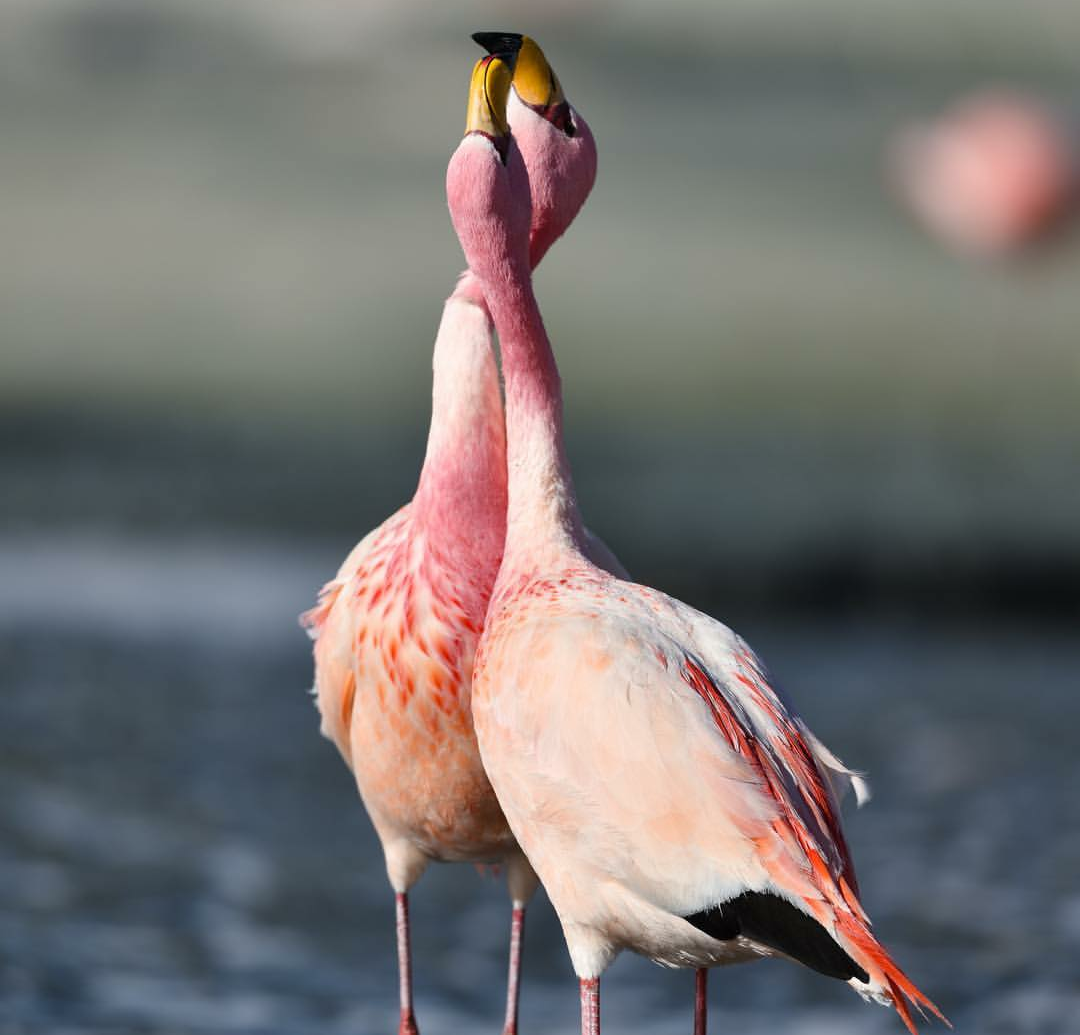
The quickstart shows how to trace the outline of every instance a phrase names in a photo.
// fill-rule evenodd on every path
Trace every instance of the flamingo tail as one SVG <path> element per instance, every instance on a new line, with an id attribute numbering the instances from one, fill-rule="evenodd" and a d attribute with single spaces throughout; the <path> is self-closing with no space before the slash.
<path id="1" fill-rule="evenodd" d="M 853 959 L 867 972 L 870 978 L 869 986 L 851 981 L 852 986 L 865 998 L 872 998 L 895 1009 L 911 1035 L 918 1035 L 911 1008 L 918 1011 L 924 1019 L 928 1012 L 951 1028 L 951 1024 L 942 1012 L 907 976 L 875 937 L 866 924 L 852 914 L 846 914 L 838 925 L 839 939 Z"/>

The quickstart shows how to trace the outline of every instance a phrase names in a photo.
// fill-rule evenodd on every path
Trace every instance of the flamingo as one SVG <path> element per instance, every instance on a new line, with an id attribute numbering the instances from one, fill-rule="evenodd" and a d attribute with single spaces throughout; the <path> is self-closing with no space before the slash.
<path id="1" fill-rule="evenodd" d="M 1002 88 L 986 90 L 956 100 L 942 116 L 930 123 L 908 126 L 896 136 L 889 154 L 889 175 L 901 200 L 930 233 L 958 252 L 981 257 L 994 257 L 1018 252 L 1044 238 L 1067 221 L 1080 206 L 1080 169 L 1067 126 L 1042 101 Z"/>
<path id="2" fill-rule="evenodd" d="M 314 640 L 315 694 L 323 734 L 333 741 L 351 771 L 382 845 L 395 903 L 399 971 L 400 1035 L 416 1035 L 407 894 L 431 860 L 505 864 L 512 909 L 505 1033 L 517 1032 L 521 948 L 526 904 L 536 885 L 535 875 L 513 839 L 482 766 L 470 715 L 472 661 L 502 553 L 506 513 L 506 463 L 503 412 L 490 319 L 476 279 L 466 271 L 446 303 L 434 348 L 432 416 L 425 458 L 414 498 L 355 547 L 301 620 Z M 531 240 L 532 265 L 536 265 L 584 204 L 595 177 L 596 155 L 591 136 L 578 132 L 555 76 L 536 42 L 516 36 L 517 85 L 525 99 L 516 108 L 543 123 L 526 129 L 538 189 Z M 589 535 L 587 548 L 598 563 L 618 568 L 605 544 Z M 496 45 L 501 34 L 484 34 L 487 44 Z M 498 129 L 507 140 L 505 120 Z"/>
<path id="3" fill-rule="evenodd" d="M 580 987 L 582 1035 L 599 1035 L 599 976 L 620 951 L 628 948 L 667 966 L 703 968 L 769 956 L 789 957 L 825 975 L 846 981 L 865 997 L 893 1006 L 913 1034 L 912 1006 L 942 1014 L 901 970 L 875 936 L 861 903 L 837 803 L 845 787 L 865 797 L 865 783 L 814 737 L 745 642 L 720 622 L 656 590 L 615 576 L 590 561 L 564 445 L 559 375 L 531 283 L 529 264 L 530 181 L 521 153 L 500 132 L 505 77 L 492 57 L 483 76 L 472 78 L 469 108 L 476 116 L 448 164 L 447 189 L 454 229 L 488 304 L 502 349 L 508 453 L 508 510 L 505 548 L 475 662 L 472 707 L 481 756 L 510 828 L 543 883 L 560 921 Z M 705 1032 L 704 979 L 695 998 L 695 1030 Z"/>

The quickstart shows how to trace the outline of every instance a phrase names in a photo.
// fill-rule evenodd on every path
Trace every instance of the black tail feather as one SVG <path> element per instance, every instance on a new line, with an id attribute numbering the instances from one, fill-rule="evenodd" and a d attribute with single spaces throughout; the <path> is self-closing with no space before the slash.
<path id="1" fill-rule="evenodd" d="M 719 940 L 730 940 L 740 935 L 781 952 L 823 975 L 843 980 L 854 977 L 865 983 L 869 981 L 869 976 L 818 922 L 781 897 L 771 893 L 746 892 L 732 900 L 685 918 L 694 927 Z"/>

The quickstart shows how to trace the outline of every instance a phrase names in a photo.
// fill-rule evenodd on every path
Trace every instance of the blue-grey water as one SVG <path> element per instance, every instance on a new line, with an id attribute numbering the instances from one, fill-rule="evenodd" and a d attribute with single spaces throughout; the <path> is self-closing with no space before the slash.
<path id="1" fill-rule="evenodd" d="M 394 1029 L 396 998 L 391 901 L 376 841 L 336 751 L 320 738 L 309 695 L 309 648 L 293 620 L 334 560 L 334 544 L 300 547 L 290 540 L 22 533 L 0 541 L 0 671 L 0 1032 L 375 1033 Z M 828 743 L 872 778 L 876 797 L 847 820 L 866 900 L 883 940 L 963 1031 L 1007 1034 L 1080 1032 L 1080 814 L 1076 731 L 1080 726 L 1080 649 L 1072 630 L 988 619 L 957 624 L 905 616 L 752 618 L 740 625 Z M 461 866 L 432 868 L 414 893 L 417 1008 L 423 1032 L 497 1031 L 502 999 L 507 910 L 500 883 Z M 885 1010 L 863 1004 L 844 987 L 779 961 L 714 973 L 712 998 L 716 1031 L 880 1032 L 901 1030 Z M 612 1031 L 642 1033 L 689 1030 L 691 977 L 627 957 L 616 963 L 603 985 L 604 1015 Z M 557 925 L 541 893 L 528 919 L 522 1031 L 574 1031 L 577 994 Z"/>

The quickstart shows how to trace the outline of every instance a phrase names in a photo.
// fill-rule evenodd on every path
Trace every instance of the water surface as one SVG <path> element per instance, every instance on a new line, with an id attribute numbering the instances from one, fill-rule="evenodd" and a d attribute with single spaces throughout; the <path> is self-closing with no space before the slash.
<path id="1" fill-rule="evenodd" d="M 264 542 L 257 549 L 226 541 L 181 542 L 129 539 L 7 541 L 0 548 L 8 577 L 0 591 L 0 782 L 0 1030 L 6 1032 L 376 1032 L 393 1030 L 396 998 L 391 900 L 376 841 L 335 749 L 317 735 L 307 643 L 292 621 L 331 562 L 327 551 Z M 754 620 L 742 627 L 817 730 L 846 760 L 870 773 L 876 798 L 847 822 L 865 895 L 880 935 L 962 1030 L 984 1033 L 1062 1033 L 1080 1030 L 1076 954 L 1080 946 L 1080 808 L 1075 795 L 1080 649 L 1071 635 L 1029 627 L 839 619 Z M 507 911 L 502 886 L 467 867 L 435 866 L 414 892 L 417 1007 L 425 1033 L 498 1028 L 503 990 Z M 768 962 L 714 974 L 712 993 L 717 1031 L 817 1033 L 898 1031 L 886 1010 L 861 1004 L 846 988 L 785 963 Z M 604 1012 L 613 1032 L 658 1033 L 689 1027 L 691 977 L 625 956 L 604 982 Z M 523 1013 L 525 1032 L 574 1031 L 576 991 L 557 925 L 541 894 L 529 917 Z"/>

